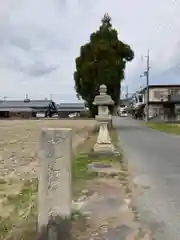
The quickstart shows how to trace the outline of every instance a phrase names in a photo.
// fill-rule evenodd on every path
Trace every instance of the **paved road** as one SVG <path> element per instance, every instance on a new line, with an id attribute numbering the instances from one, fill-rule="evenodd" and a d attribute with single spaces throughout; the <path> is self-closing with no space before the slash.
<path id="1" fill-rule="evenodd" d="M 128 159 L 129 165 L 133 168 L 136 175 L 136 180 L 141 186 L 146 186 L 143 196 L 140 197 L 137 203 L 137 207 L 144 222 L 148 223 L 155 233 L 155 239 L 160 240 L 180 240 L 180 136 L 173 135 L 156 131 L 144 126 L 142 122 L 127 118 L 122 118 L 116 117 L 113 119 L 114 124 L 117 128 L 120 139 L 120 143 Z"/>

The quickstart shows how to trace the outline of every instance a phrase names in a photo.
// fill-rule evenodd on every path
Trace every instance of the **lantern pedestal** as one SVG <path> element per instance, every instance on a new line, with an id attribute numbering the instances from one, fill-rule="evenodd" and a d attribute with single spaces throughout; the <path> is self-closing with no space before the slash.
<path id="1" fill-rule="evenodd" d="M 95 145 L 94 146 L 94 152 L 101 152 L 106 153 L 114 152 L 115 149 L 111 141 L 111 140 L 108 129 L 108 124 L 112 117 L 109 113 L 108 106 L 113 104 L 114 103 L 110 96 L 106 94 L 107 90 L 106 86 L 105 85 L 101 85 L 100 88 L 100 95 L 96 96 L 93 104 L 98 106 L 98 116 L 97 114 L 96 119 L 100 124 L 100 126 L 97 140 Z"/>

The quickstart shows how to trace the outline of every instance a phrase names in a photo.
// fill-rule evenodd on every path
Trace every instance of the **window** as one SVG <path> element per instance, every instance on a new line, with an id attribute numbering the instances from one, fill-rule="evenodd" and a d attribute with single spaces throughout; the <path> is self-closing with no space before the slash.
<path id="1" fill-rule="evenodd" d="M 160 91 L 154 91 L 154 98 L 160 99 L 162 95 L 162 92 Z"/>
<path id="2" fill-rule="evenodd" d="M 180 94 L 180 90 L 178 89 L 171 89 L 171 94 L 174 96 L 179 96 Z"/>
<path id="3" fill-rule="evenodd" d="M 165 98 L 167 95 L 166 91 L 162 90 L 156 90 L 158 91 L 154 91 L 154 98 L 159 99 L 159 100 Z"/>
<path id="4" fill-rule="evenodd" d="M 143 98 L 141 94 L 139 97 L 139 102 L 143 102 Z"/>

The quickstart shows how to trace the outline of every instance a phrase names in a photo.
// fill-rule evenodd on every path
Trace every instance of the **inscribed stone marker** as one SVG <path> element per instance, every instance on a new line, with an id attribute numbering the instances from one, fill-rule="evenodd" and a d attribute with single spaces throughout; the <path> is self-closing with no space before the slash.
<path id="1" fill-rule="evenodd" d="M 71 172 L 72 150 L 72 129 L 66 128 L 52 129 L 50 128 L 42 130 L 40 141 L 40 148 L 39 152 L 40 160 L 39 185 L 38 194 L 38 227 L 40 232 L 42 227 L 47 226 L 51 216 L 52 217 L 59 216 L 63 218 L 70 217 L 71 211 L 71 201 L 72 203 L 71 194 Z"/>

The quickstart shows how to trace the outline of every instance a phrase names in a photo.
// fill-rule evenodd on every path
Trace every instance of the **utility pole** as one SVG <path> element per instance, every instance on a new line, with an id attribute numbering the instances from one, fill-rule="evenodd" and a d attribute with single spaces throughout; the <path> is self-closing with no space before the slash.
<path id="1" fill-rule="evenodd" d="M 126 97 L 127 99 L 129 94 L 128 91 L 128 84 L 126 87 Z"/>
<path id="2" fill-rule="evenodd" d="M 146 80 L 147 94 L 147 121 L 149 121 L 149 68 L 150 70 L 149 61 L 149 51 L 148 49 L 147 62 L 146 76 Z"/>
<path id="3" fill-rule="evenodd" d="M 146 116 L 146 121 L 149 121 L 149 74 L 150 66 L 150 62 L 149 49 L 148 52 L 147 56 L 144 57 L 147 59 L 146 70 L 142 75 L 139 76 L 141 77 L 146 76 L 146 87 L 147 93 L 146 96 L 147 94 L 146 102 L 147 100 L 146 107 L 147 111 Z"/>

